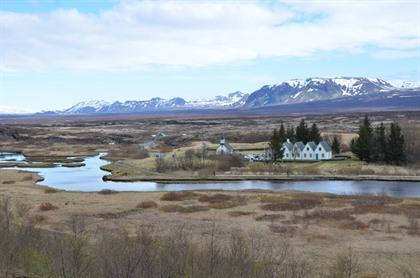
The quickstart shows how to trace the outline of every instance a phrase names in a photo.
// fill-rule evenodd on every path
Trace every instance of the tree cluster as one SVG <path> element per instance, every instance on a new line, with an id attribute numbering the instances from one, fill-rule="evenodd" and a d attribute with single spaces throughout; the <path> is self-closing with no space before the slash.
<path id="1" fill-rule="evenodd" d="M 305 145 L 307 142 L 314 141 L 317 145 L 322 139 L 318 126 L 314 123 L 310 126 L 310 129 L 303 118 L 297 127 L 289 126 L 286 129 L 282 123 L 279 129 L 274 129 L 272 135 L 270 139 L 270 147 L 272 154 L 273 161 L 283 157 L 283 153 L 282 146 L 284 142 L 288 139 L 293 143 L 295 142 L 302 141 Z"/>
<path id="2" fill-rule="evenodd" d="M 351 145 L 351 150 L 360 160 L 368 162 L 383 162 L 389 164 L 393 164 L 400 165 L 406 161 L 406 155 L 404 149 L 404 137 L 398 124 L 399 123 L 391 123 L 389 130 L 388 132 L 383 123 L 374 128 L 373 128 L 367 115 L 363 121 L 359 128 L 358 137 L 357 139 L 353 139 Z"/>

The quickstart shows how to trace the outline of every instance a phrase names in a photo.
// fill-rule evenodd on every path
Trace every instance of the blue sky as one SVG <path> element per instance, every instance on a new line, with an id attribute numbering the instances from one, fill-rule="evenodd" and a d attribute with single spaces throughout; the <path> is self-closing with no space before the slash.
<path id="1" fill-rule="evenodd" d="M 178 96 L 188 99 L 204 98 L 236 91 L 251 92 L 266 84 L 278 83 L 291 78 L 348 76 L 378 77 L 387 80 L 420 81 L 420 0 L 400 1 L 314 1 L 214 2 L 116 1 L 0 0 L 0 107 L 5 106 L 34 111 L 66 108 L 78 102 L 92 99 L 121 100 L 146 99 L 157 96 L 168 98 Z"/>

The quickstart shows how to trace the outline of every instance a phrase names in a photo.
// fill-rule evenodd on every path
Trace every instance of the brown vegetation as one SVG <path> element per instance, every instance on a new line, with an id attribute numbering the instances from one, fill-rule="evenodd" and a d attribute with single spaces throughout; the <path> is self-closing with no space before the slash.
<path id="1" fill-rule="evenodd" d="M 98 194 L 107 195 L 116 194 L 120 192 L 114 190 L 108 189 L 103 189 L 99 191 L 98 190 Z"/>
<path id="2" fill-rule="evenodd" d="M 168 192 L 162 195 L 162 196 L 160 199 L 163 201 L 179 201 L 190 200 L 199 197 L 200 195 L 191 191 L 181 191 L 179 192 Z"/>
<path id="3" fill-rule="evenodd" d="M 57 210 L 58 208 L 57 206 L 52 204 L 48 202 L 46 202 L 39 205 L 39 210 L 44 211 Z"/>
<path id="4" fill-rule="evenodd" d="M 157 208 L 158 206 L 156 202 L 152 201 L 144 201 L 140 203 L 135 207 L 138 208 L 146 209 L 153 208 Z"/>

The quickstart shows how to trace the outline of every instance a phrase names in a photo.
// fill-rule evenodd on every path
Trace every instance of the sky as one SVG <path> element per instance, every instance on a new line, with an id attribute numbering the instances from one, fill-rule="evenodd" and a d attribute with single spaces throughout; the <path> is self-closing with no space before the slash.
<path id="1" fill-rule="evenodd" d="M 236 91 L 250 93 L 267 84 L 273 84 L 295 78 L 353 76 L 377 77 L 390 81 L 397 80 L 420 81 L 420 0 L 310 0 L 260 1 L 153 1 L 121 0 L 0 0 L 0 107 L 25 111 L 57 110 L 67 108 L 79 102 L 98 99 L 110 101 L 143 100 L 155 97 L 171 98 L 177 96 L 187 99 L 208 98 Z"/>

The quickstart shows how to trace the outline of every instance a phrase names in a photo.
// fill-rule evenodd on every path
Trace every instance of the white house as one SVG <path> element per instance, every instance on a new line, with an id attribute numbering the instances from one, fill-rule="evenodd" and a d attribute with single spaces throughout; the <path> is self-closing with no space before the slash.
<path id="1" fill-rule="evenodd" d="M 316 160 L 315 149 L 316 151 L 317 146 L 315 142 L 311 141 L 305 145 L 303 152 L 302 150 L 302 160 Z"/>
<path id="2" fill-rule="evenodd" d="M 300 142 L 296 142 L 293 146 L 292 155 L 292 159 L 297 160 L 302 160 L 303 158 L 303 151 L 305 147 L 306 146 L 302 143 L 304 142 L 298 141 Z"/>
<path id="3" fill-rule="evenodd" d="M 216 150 L 216 153 L 217 155 L 230 154 L 234 152 L 234 148 L 229 144 L 226 142 L 225 138 L 221 138 L 219 146 Z"/>
<path id="4" fill-rule="evenodd" d="M 287 141 L 283 143 L 282 147 L 283 151 L 283 159 L 285 160 L 289 160 L 293 158 L 293 145 L 288 138 Z"/>
<path id="5" fill-rule="evenodd" d="M 318 160 L 327 160 L 332 159 L 332 150 L 330 145 L 325 141 L 321 141 L 316 148 L 315 153 L 315 159 Z"/>

